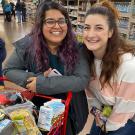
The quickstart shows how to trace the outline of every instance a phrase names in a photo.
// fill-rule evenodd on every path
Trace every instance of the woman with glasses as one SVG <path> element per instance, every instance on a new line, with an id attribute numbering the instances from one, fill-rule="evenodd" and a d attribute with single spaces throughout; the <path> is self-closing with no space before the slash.
<path id="1" fill-rule="evenodd" d="M 7 62 L 4 70 L 5 76 L 7 76 L 9 80 L 23 87 L 25 87 L 32 91 L 40 94 L 51 95 L 54 97 L 64 99 L 68 91 L 71 90 L 73 93 L 73 97 L 71 102 L 70 107 L 69 115 L 67 125 L 67 131 L 66 135 L 75 135 L 80 132 L 83 128 L 87 119 L 88 113 L 88 109 L 86 97 L 84 90 L 88 83 L 89 77 L 89 68 L 88 63 L 85 58 L 83 51 L 83 47 L 78 44 L 74 35 L 67 11 L 62 6 L 57 3 L 49 1 L 43 1 L 39 6 L 37 10 L 36 18 L 34 26 L 31 33 L 27 36 L 20 40 L 15 43 L 15 49 L 13 53 Z M 33 98 L 33 102 L 39 106 L 46 102 L 42 99 Z M 52 73 L 53 69 L 57 70 L 58 74 Z"/>

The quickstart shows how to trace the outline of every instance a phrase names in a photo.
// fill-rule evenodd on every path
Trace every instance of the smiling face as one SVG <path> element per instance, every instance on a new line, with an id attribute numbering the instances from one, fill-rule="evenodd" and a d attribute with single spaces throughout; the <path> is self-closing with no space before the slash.
<path id="1" fill-rule="evenodd" d="M 93 15 L 88 15 L 85 20 L 85 24 L 84 28 L 83 37 L 85 39 L 83 39 L 86 46 L 90 51 L 92 51 L 96 58 L 101 59 L 102 59 L 103 56 L 105 52 L 107 45 L 108 40 L 112 35 L 113 31 L 111 30 L 109 30 L 108 22 L 107 21 L 107 17 L 103 16 L 104 15 L 95 14 Z"/>
<path id="2" fill-rule="evenodd" d="M 44 37 L 47 43 L 49 48 L 52 49 L 50 48 L 57 50 L 57 49 L 65 37 L 67 33 L 67 24 L 64 16 L 59 10 L 53 9 L 49 9 L 51 10 L 46 11 L 45 16 L 43 27 L 42 29 Z"/>

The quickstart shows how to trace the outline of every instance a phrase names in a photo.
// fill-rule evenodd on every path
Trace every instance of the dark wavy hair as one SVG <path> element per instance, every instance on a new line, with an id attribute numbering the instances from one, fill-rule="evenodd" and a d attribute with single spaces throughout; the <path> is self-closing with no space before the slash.
<path id="1" fill-rule="evenodd" d="M 113 34 L 112 37 L 108 39 L 108 44 L 104 55 L 102 59 L 102 68 L 100 78 L 101 86 L 103 87 L 105 83 L 108 83 L 111 87 L 110 82 L 110 80 L 115 78 L 117 71 L 120 65 L 120 56 L 125 53 L 128 52 L 132 53 L 134 56 L 135 52 L 135 47 L 129 44 L 120 37 L 118 30 L 117 23 L 118 15 L 119 15 L 117 11 L 111 3 L 107 1 L 104 1 L 100 3 L 96 5 L 95 5 L 87 11 L 86 18 L 90 15 L 97 14 L 102 15 L 107 17 L 107 19 L 108 25 L 110 30 L 113 30 Z M 89 56 L 88 55 L 89 59 L 91 75 L 94 77 L 96 76 L 95 73 L 94 59 L 94 55 L 93 55 L 92 51 L 91 51 L 86 48 L 87 51 Z"/>
<path id="2" fill-rule="evenodd" d="M 49 63 L 48 52 L 49 52 L 47 44 L 43 35 L 42 29 L 46 11 L 53 9 L 59 10 L 64 16 L 67 21 L 67 24 L 68 28 L 66 37 L 63 39 L 62 44 L 63 45 L 59 46 L 58 53 L 59 61 L 65 65 L 66 65 L 67 71 L 72 72 L 76 63 L 78 56 L 78 52 L 76 48 L 77 42 L 76 38 L 72 30 L 72 26 L 67 12 L 65 8 L 61 5 L 55 2 L 51 1 L 43 1 L 43 2 L 39 4 L 37 11 L 35 20 L 35 24 L 32 30 L 31 34 L 33 42 L 30 48 L 31 53 L 33 53 L 34 50 L 35 59 L 37 64 L 37 67 L 38 71 L 42 72 L 48 69 L 49 67 Z"/>

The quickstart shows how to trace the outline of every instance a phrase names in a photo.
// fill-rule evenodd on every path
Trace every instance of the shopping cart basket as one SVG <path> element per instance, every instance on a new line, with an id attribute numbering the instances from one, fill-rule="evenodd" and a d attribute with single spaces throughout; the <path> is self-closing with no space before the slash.
<path id="1" fill-rule="evenodd" d="M 53 124 L 50 130 L 47 134 L 48 135 L 66 135 L 66 127 L 68 115 L 69 110 L 70 102 L 72 98 L 72 93 L 70 90 L 67 94 L 67 96 L 65 100 L 62 100 L 62 101 L 65 105 L 65 110 L 63 114 L 61 114 Z M 22 93 L 22 97 L 23 96 L 29 100 L 31 100 L 33 96 L 40 97 L 44 98 L 48 100 L 57 99 L 50 96 L 47 96 L 39 94 L 33 93 L 27 90 L 28 89 L 21 88 L 23 89 L 18 89 L 10 88 L 5 86 L 4 89 L 4 90 L 8 89 L 6 90 L 13 90 L 13 89 L 17 91 L 18 92 Z M 4 77 L 0 77 L 0 81 L 7 81 L 11 82 L 6 78 Z"/>

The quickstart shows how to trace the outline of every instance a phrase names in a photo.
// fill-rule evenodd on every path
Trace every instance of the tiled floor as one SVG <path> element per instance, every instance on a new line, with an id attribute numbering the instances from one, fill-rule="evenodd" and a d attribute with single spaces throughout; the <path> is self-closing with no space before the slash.
<path id="1" fill-rule="evenodd" d="M 7 59 L 12 51 L 13 47 L 13 45 L 11 44 L 12 43 L 24 36 L 28 33 L 30 32 L 32 25 L 31 23 L 26 23 L 28 22 L 23 23 L 19 23 L 19 25 L 14 18 L 12 21 L 13 22 L 5 22 L 2 15 L 1 17 L 0 15 L 0 32 L 6 33 L 5 34 L 8 38 L 10 42 L 10 43 L 10 44 L 6 45 L 7 51 Z M 83 130 L 79 135 L 85 135 L 89 132 L 91 125 L 93 119 L 91 115 L 89 115 L 87 122 Z M 15 85 L 10 83 L 6 83 L 6 85 L 8 85 L 10 87 L 19 87 Z"/>

